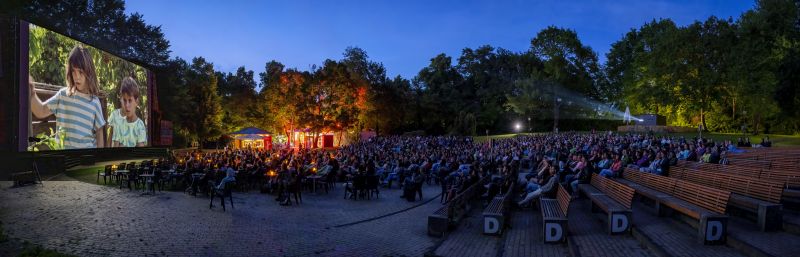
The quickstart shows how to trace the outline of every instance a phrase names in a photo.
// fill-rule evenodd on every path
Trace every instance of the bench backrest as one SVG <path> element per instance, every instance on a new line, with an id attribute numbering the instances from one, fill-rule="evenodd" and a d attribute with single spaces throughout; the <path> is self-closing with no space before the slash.
<path id="1" fill-rule="evenodd" d="M 448 216 L 454 216 L 458 209 L 463 209 L 466 204 L 466 202 L 473 198 L 476 192 L 478 187 L 488 182 L 489 176 L 486 176 L 478 182 L 469 186 L 468 188 L 456 195 L 453 199 L 448 202 Z"/>
<path id="2" fill-rule="evenodd" d="M 771 161 L 763 160 L 753 160 L 749 159 L 733 158 L 729 158 L 729 164 L 733 165 L 746 166 L 768 169 L 771 167 L 772 163 Z"/>
<path id="3" fill-rule="evenodd" d="M 611 179 L 606 178 L 593 173 L 591 180 L 591 184 L 602 192 L 621 204 L 628 209 L 631 209 L 632 200 L 634 196 L 635 190 L 628 186 L 618 182 Z"/>
<path id="4" fill-rule="evenodd" d="M 730 191 L 739 194 L 770 202 L 775 203 L 780 203 L 780 199 L 782 195 L 784 183 L 776 181 L 766 180 L 743 176 L 710 171 L 685 169 L 686 168 L 680 168 L 671 170 L 670 176 L 676 178 L 723 190 Z"/>
<path id="5" fill-rule="evenodd" d="M 787 186 L 796 187 L 800 186 L 800 171 L 796 168 L 793 170 L 785 170 L 787 169 L 765 171 L 760 174 L 759 178 L 763 180 L 769 180 L 778 181 L 783 183 Z"/>
<path id="6" fill-rule="evenodd" d="M 728 200 L 730 196 L 730 191 L 721 190 L 682 180 L 678 180 L 676 184 L 674 193 L 672 195 L 690 203 L 714 212 L 718 214 L 724 214 L 727 206 Z"/>
<path id="7" fill-rule="evenodd" d="M 637 171 L 641 177 L 642 182 L 641 184 L 648 187 L 668 194 L 672 194 L 675 190 L 676 183 L 677 179 L 645 172 L 639 172 Z"/>
<path id="8" fill-rule="evenodd" d="M 569 206 L 571 200 L 571 196 L 569 194 L 563 187 L 559 182 L 557 192 L 557 197 L 556 197 L 559 204 L 559 206 L 564 217 L 567 217 Z"/>
<path id="9" fill-rule="evenodd" d="M 622 175 L 624 179 L 629 180 L 638 184 L 643 184 L 642 179 L 639 172 L 636 170 L 629 168 L 625 168 L 625 169 Z"/>

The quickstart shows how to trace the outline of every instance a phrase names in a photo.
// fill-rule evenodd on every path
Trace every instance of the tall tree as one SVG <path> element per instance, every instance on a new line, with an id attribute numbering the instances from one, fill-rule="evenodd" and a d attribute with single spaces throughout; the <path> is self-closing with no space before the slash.
<path id="1" fill-rule="evenodd" d="M 189 129 L 195 133 L 201 143 L 217 141 L 222 132 L 222 122 L 223 110 L 221 106 L 221 98 L 218 93 L 217 86 L 217 76 L 213 68 L 213 64 L 208 62 L 202 57 L 197 57 L 192 59 L 192 63 L 186 76 L 190 95 L 196 104 L 196 106 L 191 115 L 191 123 Z"/>
<path id="2" fill-rule="evenodd" d="M 575 31 L 551 26 L 538 33 L 536 37 L 531 40 L 531 50 L 544 64 L 544 70 L 540 74 L 544 80 L 550 81 L 554 123 L 553 130 L 557 132 L 558 126 L 560 101 L 561 97 L 569 93 L 577 93 L 592 98 L 599 98 L 600 92 L 595 83 L 599 74 L 599 67 L 596 53 L 589 47 L 582 44 Z"/>

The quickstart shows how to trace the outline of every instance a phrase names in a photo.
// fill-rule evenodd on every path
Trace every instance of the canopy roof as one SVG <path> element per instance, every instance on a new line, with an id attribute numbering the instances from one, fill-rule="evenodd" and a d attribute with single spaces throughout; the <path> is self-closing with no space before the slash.
<path id="1" fill-rule="evenodd" d="M 258 128 L 252 127 L 247 127 L 235 132 L 229 134 L 232 138 L 242 140 L 252 140 L 261 139 L 272 134 L 269 132 Z"/>
<path id="2" fill-rule="evenodd" d="M 246 135 L 268 135 L 272 133 L 255 127 L 247 127 L 235 132 L 230 133 L 231 136 Z"/>

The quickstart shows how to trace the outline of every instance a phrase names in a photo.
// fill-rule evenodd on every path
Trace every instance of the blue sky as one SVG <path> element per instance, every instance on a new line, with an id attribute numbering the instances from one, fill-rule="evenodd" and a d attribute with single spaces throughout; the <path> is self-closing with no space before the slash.
<path id="1" fill-rule="evenodd" d="M 682 26 L 712 16 L 736 19 L 743 12 L 754 7 L 753 0 L 705 1 L 652 1 L 648 0 L 590 1 L 571 0 L 489 1 L 382 1 L 248 1 L 128 0 L 126 4 L 126 13 L 140 12 L 148 24 L 160 25 L 171 45 L 172 55 L 189 60 L 196 56 L 202 56 L 214 64 L 219 71 L 234 72 L 240 65 L 258 73 L 263 71 L 265 63 L 274 59 L 291 68 L 308 70 L 312 64 L 320 64 L 326 59 L 341 59 L 344 49 L 349 46 L 357 46 L 367 51 L 371 59 L 385 64 L 389 77 L 399 75 L 412 79 L 436 54 L 443 53 L 452 56 L 454 63 L 464 47 L 475 48 L 487 44 L 517 52 L 528 51 L 532 38 L 542 29 L 550 25 L 574 29 L 584 44 L 591 46 L 599 55 L 603 63 L 611 44 L 619 39 L 628 31 L 654 19 L 669 18 Z"/>

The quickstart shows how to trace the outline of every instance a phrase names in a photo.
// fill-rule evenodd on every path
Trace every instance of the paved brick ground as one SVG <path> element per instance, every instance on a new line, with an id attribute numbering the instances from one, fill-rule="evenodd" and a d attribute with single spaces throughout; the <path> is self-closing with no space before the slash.
<path id="1" fill-rule="evenodd" d="M 405 212 L 374 220 L 341 227 L 334 226 L 357 222 L 404 210 L 417 205 L 422 202 L 408 202 L 399 198 L 400 189 L 382 190 L 380 199 L 358 201 L 344 200 L 341 186 L 327 195 L 304 194 L 303 205 L 278 206 L 273 196 L 254 193 L 234 194 L 235 208 L 223 213 L 217 200 L 215 209 L 208 210 L 209 199 L 176 192 L 164 192 L 154 196 L 143 196 L 136 192 L 72 181 L 52 181 L 40 186 L 10 188 L 10 182 L 0 182 L 0 218 L 4 223 L 5 233 L 10 237 L 28 241 L 63 252 L 84 256 L 199 256 L 207 255 L 246 256 L 297 256 L 321 254 L 328 256 L 369 256 L 392 255 L 420 256 L 435 243 L 425 232 L 425 217 L 439 205 L 436 200 Z M 436 196 L 440 187 L 428 185 L 423 192 L 427 199 Z"/>
<path id="2" fill-rule="evenodd" d="M 652 256 L 637 240 L 630 235 L 618 235 L 610 236 L 606 233 L 605 228 L 607 226 L 604 213 L 600 214 L 592 214 L 590 208 L 590 200 L 585 198 L 574 200 L 570 203 L 569 219 L 569 227 L 571 239 L 576 245 L 575 247 L 581 256 Z M 634 220 L 634 224 L 639 224 Z"/>

